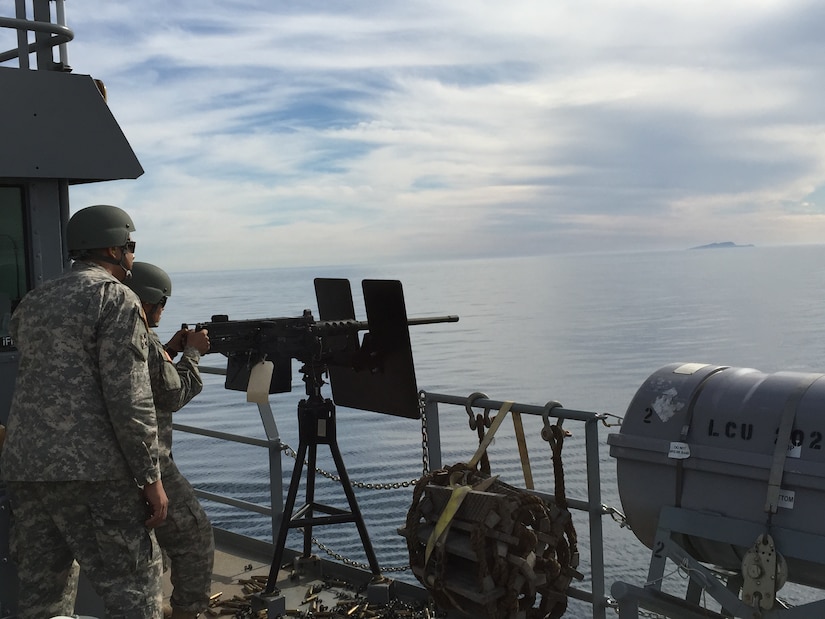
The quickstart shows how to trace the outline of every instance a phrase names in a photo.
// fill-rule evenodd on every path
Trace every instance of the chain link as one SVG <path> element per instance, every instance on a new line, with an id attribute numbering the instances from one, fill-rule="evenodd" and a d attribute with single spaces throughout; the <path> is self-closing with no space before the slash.
<path id="1" fill-rule="evenodd" d="M 407 488 L 415 485 L 419 479 L 413 479 L 408 481 L 384 483 L 372 483 L 350 480 L 350 484 L 354 487 L 375 490 L 385 490 Z M 342 563 L 367 571 L 371 570 L 371 565 L 355 561 L 336 552 L 321 542 L 317 538 L 311 537 L 312 543 L 329 556 Z M 429 462 L 428 439 L 424 401 L 422 396 L 419 401 L 422 426 L 422 453 L 423 475 L 429 474 Z M 323 469 L 315 467 L 317 473 L 332 481 L 340 483 L 340 476 L 329 472 Z M 403 566 L 390 566 L 381 568 L 382 573 L 410 571 L 410 565 Z M 293 459 L 297 459 L 297 452 L 286 443 L 281 443 L 281 450 Z"/>
<path id="2" fill-rule="evenodd" d="M 363 563 L 357 562 L 342 555 L 334 551 L 321 542 L 316 537 L 311 537 L 312 543 L 329 556 L 347 565 L 359 568 L 366 571 L 370 571 L 372 569 L 370 565 Z M 380 569 L 382 573 L 409 571 L 410 567 L 408 564 L 404 566 L 381 567 Z"/>
<path id="3" fill-rule="evenodd" d="M 375 483 L 362 482 L 350 480 L 350 484 L 354 487 L 375 490 L 389 490 L 394 489 L 407 488 L 415 485 L 418 480 L 413 478 L 412 480 L 399 482 Z M 315 467 L 315 471 L 321 475 L 332 481 L 340 483 L 340 476 L 329 472 L 321 468 Z M 281 443 L 281 450 L 292 458 L 297 459 L 297 452 L 286 443 Z"/>
<path id="4" fill-rule="evenodd" d="M 426 411 L 426 405 L 424 399 L 424 392 L 419 392 L 419 408 L 421 421 L 422 441 L 422 476 L 425 476 L 429 474 L 429 458 L 428 435 Z"/>

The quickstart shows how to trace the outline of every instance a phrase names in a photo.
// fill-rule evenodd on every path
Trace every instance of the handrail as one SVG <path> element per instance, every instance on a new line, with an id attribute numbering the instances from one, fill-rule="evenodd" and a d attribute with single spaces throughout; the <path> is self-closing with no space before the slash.
<path id="1" fill-rule="evenodd" d="M 173 423 L 173 430 L 220 440 L 265 448 L 268 452 L 270 484 L 270 505 L 266 506 L 237 499 L 195 488 L 195 496 L 243 510 L 269 516 L 272 524 L 272 540 L 274 544 L 283 514 L 283 476 L 281 458 L 283 447 L 272 410 L 268 403 L 258 404 L 258 409 L 267 438 L 262 439 L 224 432 L 183 424 Z M 202 364 L 199 369 L 202 374 L 226 375 L 226 369 Z"/>
<path id="2" fill-rule="evenodd" d="M 66 58 L 65 44 L 74 39 L 74 32 L 63 23 L 64 19 L 63 10 L 63 0 L 57 0 L 57 13 L 58 23 L 22 18 L 18 16 L 25 14 L 24 2 L 18 0 L 17 5 L 18 18 L 0 17 L 0 28 L 8 28 L 18 31 L 18 47 L 0 52 L 0 63 L 6 62 L 15 58 L 19 59 L 19 67 L 25 69 L 29 68 L 28 54 L 37 52 L 60 46 L 60 63 L 57 67 L 61 70 L 69 70 Z M 36 35 L 41 34 L 52 35 L 45 39 L 37 36 L 35 42 L 29 43 L 27 35 L 30 31 Z"/>
<path id="3" fill-rule="evenodd" d="M 275 533 L 279 528 L 283 510 L 282 501 L 281 471 L 280 462 L 281 444 L 279 439 L 271 440 L 266 440 L 223 432 L 216 431 L 184 424 L 173 423 L 173 430 L 223 441 L 268 448 L 270 456 L 270 506 L 240 500 L 200 489 L 194 488 L 195 493 L 198 497 L 247 511 L 261 514 L 270 517 L 272 522 L 273 542 Z"/>
<path id="4" fill-rule="evenodd" d="M 194 426 L 174 423 L 173 429 L 197 435 L 233 442 L 262 447 L 271 447 L 271 442 L 266 440 L 223 432 L 211 430 Z"/>
<path id="5" fill-rule="evenodd" d="M 14 18 L 0 17 L 0 27 L 55 35 L 44 41 L 36 41 L 27 45 L 24 51 L 19 48 L 0 52 L 0 63 L 23 56 L 22 51 L 27 55 L 43 49 L 53 48 L 73 40 L 74 32 L 68 27 L 57 24 Z"/>

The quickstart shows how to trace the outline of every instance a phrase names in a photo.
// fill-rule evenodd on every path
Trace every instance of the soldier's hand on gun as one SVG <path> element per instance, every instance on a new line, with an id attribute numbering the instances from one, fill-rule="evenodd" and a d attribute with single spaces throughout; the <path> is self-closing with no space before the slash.
<path id="1" fill-rule="evenodd" d="M 187 336 L 190 332 L 186 326 L 185 326 L 175 333 L 166 345 L 165 348 L 168 352 L 176 354 L 183 352 L 187 342 Z"/>
<path id="2" fill-rule="evenodd" d="M 190 346 L 196 348 L 201 355 L 205 354 L 209 351 L 210 345 L 207 328 L 194 331 L 189 331 L 186 335 L 185 345 L 188 347 Z"/>
<path id="3" fill-rule="evenodd" d="M 145 485 L 143 489 L 144 497 L 148 504 L 150 511 L 150 515 L 149 519 L 145 521 L 145 526 L 149 528 L 154 528 L 163 523 L 167 516 L 168 504 L 168 499 L 161 481 L 159 480 L 153 483 Z"/>

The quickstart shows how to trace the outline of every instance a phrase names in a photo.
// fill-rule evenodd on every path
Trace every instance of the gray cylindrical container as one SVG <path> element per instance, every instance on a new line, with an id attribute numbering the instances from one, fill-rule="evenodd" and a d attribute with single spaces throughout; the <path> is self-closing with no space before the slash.
<path id="1" fill-rule="evenodd" d="M 786 372 L 767 374 L 754 369 L 690 363 L 668 365 L 652 374 L 638 390 L 628 408 L 619 433 L 609 435 L 610 455 L 616 458 L 619 495 L 628 523 L 640 541 L 652 549 L 661 508 L 670 506 L 788 529 L 821 537 L 825 546 L 825 380 L 825 374 Z M 695 536 L 684 538 L 683 545 L 698 560 L 738 572 L 745 548 Z M 783 417 L 788 418 L 789 443 L 781 463 L 781 487 L 774 514 L 769 516 L 770 497 L 769 480 Z M 788 559 L 789 580 L 825 588 L 825 565 Z"/>

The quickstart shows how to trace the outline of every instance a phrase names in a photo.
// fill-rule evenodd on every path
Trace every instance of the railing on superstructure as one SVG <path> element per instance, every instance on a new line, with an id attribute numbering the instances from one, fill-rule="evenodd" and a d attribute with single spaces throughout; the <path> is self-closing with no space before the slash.
<path id="1" fill-rule="evenodd" d="M 569 597 L 591 604 L 593 619 L 605 619 L 609 602 L 606 593 L 602 518 L 612 512 L 602 504 L 599 456 L 599 424 L 606 424 L 606 414 L 566 409 L 560 406 L 552 408 L 514 402 L 509 409 L 513 412 L 542 417 L 546 421 L 549 416 L 560 421 L 567 420 L 584 423 L 587 493 L 587 499 L 567 498 L 569 509 L 586 513 L 588 520 L 590 556 L 590 590 L 571 586 L 568 590 Z M 208 500 L 270 517 L 274 545 L 283 513 L 283 475 L 281 454 L 284 450 L 270 404 L 257 404 L 266 435 L 266 440 L 253 438 L 176 423 L 172 426 L 175 430 L 220 440 L 261 447 L 267 450 L 269 459 L 270 506 L 244 501 L 196 488 L 196 495 Z M 426 421 L 426 436 L 430 471 L 442 468 L 442 449 L 440 435 L 439 404 L 459 406 L 464 414 L 474 410 L 498 411 L 505 402 L 476 396 L 470 403 L 466 396 L 454 396 L 423 391 L 420 394 Z M 201 371 L 206 374 L 225 375 L 225 369 L 205 366 L 201 366 Z M 549 502 L 555 500 L 551 495 L 536 491 L 535 493 Z"/>
<path id="2" fill-rule="evenodd" d="M 0 65 L 11 60 L 17 59 L 19 69 L 31 69 L 30 54 L 36 54 L 36 66 L 38 70 L 71 71 L 68 61 L 67 43 L 74 38 L 74 33 L 66 25 L 64 7 L 64 0 L 15 0 L 15 18 L 0 16 L 0 27 L 17 31 L 17 47 L 0 52 Z M 32 19 L 28 19 L 27 6 L 30 2 L 32 9 Z M 58 60 L 54 58 L 54 48 L 58 50 Z M 30 34 L 34 35 L 34 41 L 29 41 Z M 54 3 L 54 16 L 51 10 Z"/>

